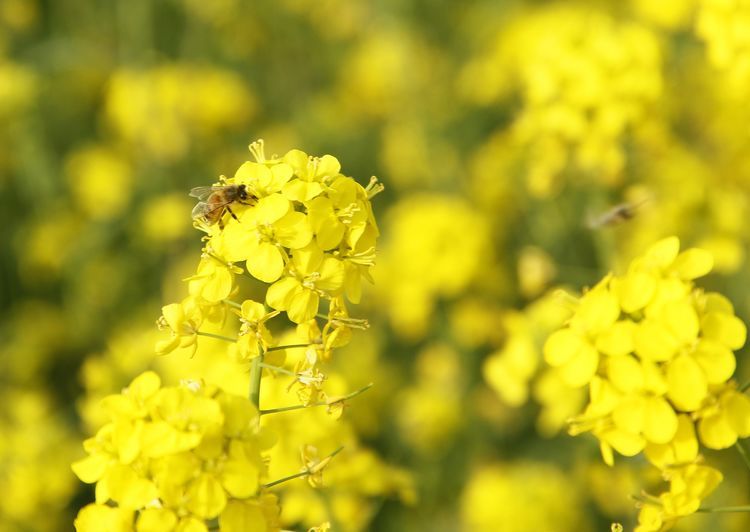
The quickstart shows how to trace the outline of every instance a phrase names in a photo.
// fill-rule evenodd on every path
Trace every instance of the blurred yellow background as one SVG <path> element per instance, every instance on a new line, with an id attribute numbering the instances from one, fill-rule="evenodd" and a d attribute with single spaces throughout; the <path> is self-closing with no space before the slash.
<path id="1" fill-rule="evenodd" d="M 614 469 L 602 464 L 595 439 L 568 437 L 564 421 L 581 408 L 585 396 L 565 390 L 542 366 L 541 345 L 567 315 L 549 291 L 557 287 L 579 290 L 618 270 L 660 237 L 670 235 L 713 252 L 716 271 L 701 283 L 728 296 L 745 322 L 750 314 L 747 259 L 750 176 L 750 3 L 738 0 L 520 1 L 202 0 L 0 0 L 0 223 L 10 231 L 0 241 L 0 520 L 3 530 L 68 530 L 77 510 L 94 495 L 71 474 L 70 463 L 84 455 L 80 442 L 100 426 L 99 398 L 117 392 L 141 371 L 155 366 L 174 383 L 221 354 L 221 347 L 206 343 L 192 360 L 175 354 L 154 358 L 155 324 L 163 303 L 180 300 L 200 253 L 200 234 L 192 229 L 190 188 L 213 183 L 248 159 L 247 143 L 263 137 L 268 155 L 298 147 L 312 154 L 335 154 L 346 173 L 364 185 L 376 174 L 387 189 L 373 201 L 382 235 L 374 283 L 355 312 L 372 323 L 339 357 L 336 370 L 355 386 L 373 381 L 376 385 L 346 411 L 347 425 L 336 438 L 358 438 L 368 450 L 357 465 L 330 471 L 343 497 L 334 509 L 311 505 L 304 489 L 289 485 L 281 495 L 286 528 L 300 530 L 318 524 L 333 510 L 345 530 L 403 530 L 570 531 L 607 530 L 614 520 L 632 529 L 636 513 L 629 496 L 654 483 L 643 459 L 619 459 Z M 737 456 L 728 452 L 707 455 L 727 476 L 712 502 L 727 505 L 748 504 L 748 475 Z M 682 520 L 675 530 L 747 530 L 745 514 L 704 515 Z M 625 203 L 633 219 L 615 225 L 606 213 Z M 745 349 L 738 354 L 738 380 L 749 377 Z"/>

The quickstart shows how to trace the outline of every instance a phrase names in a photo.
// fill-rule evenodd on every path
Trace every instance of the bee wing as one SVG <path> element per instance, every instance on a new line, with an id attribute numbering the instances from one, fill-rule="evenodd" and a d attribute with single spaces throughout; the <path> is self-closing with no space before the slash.
<path id="1" fill-rule="evenodd" d="M 203 201 L 201 201 L 196 204 L 192 210 L 191 215 L 193 219 L 197 219 L 203 217 L 210 212 L 211 208 L 210 208 L 209 204 Z"/>
<path id="2" fill-rule="evenodd" d="M 194 207 L 192 211 L 191 215 L 193 219 L 197 219 L 211 216 L 214 213 L 223 209 L 231 203 L 231 201 L 222 201 L 215 203 L 210 203 L 203 201 L 199 201 Z"/>
<path id="3" fill-rule="evenodd" d="M 189 196 L 198 198 L 200 200 L 204 200 L 208 198 L 214 191 L 220 190 L 224 188 L 223 186 L 201 186 L 190 189 Z"/>

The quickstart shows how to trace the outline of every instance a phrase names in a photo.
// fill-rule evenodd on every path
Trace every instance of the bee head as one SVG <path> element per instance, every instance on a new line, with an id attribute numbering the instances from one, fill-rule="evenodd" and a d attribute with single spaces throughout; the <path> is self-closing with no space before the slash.
<path id="1" fill-rule="evenodd" d="M 246 188 L 246 185 L 242 184 L 238 187 L 237 191 L 238 197 L 242 200 L 246 200 L 248 196 Z"/>

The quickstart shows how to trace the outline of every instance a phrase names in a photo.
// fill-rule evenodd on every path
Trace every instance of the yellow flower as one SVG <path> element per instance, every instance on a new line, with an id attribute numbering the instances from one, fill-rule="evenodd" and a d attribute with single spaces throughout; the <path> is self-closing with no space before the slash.
<path id="1" fill-rule="evenodd" d="M 629 457 L 649 446 L 657 461 L 664 462 L 669 452 L 684 454 L 664 447 L 687 437 L 692 429 L 692 421 L 680 413 L 694 413 L 692 419 L 700 419 L 699 431 L 702 441 L 709 447 L 724 448 L 750 432 L 750 400 L 733 389 L 720 392 L 734 372 L 736 363 L 732 350 L 740 348 L 746 340 L 746 327 L 735 315 L 730 303 L 718 294 L 704 293 L 693 286 L 693 280 L 709 272 L 713 264 L 711 255 L 701 249 L 688 249 L 680 254 L 678 238 L 670 237 L 657 242 L 642 256 L 634 260 L 624 276 L 609 276 L 578 300 L 568 326 L 551 334 L 545 345 L 545 360 L 558 370 L 568 385 L 575 387 L 589 383 L 590 401 L 584 412 L 575 418 L 570 431 L 575 434 L 591 431 L 599 438 L 603 457 L 607 463 L 613 463 L 612 449 Z"/>
<path id="2" fill-rule="evenodd" d="M 110 507 L 102 504 L 90 504 L 81 509 L 74 523 L 77 532 L 100 532 L 104 530 L 114 532 L 133 532 L 132 522 L 133 518 L 133 512 L 128 510 L 114 507 Z"/>
<path id="3" fill-rule="evenodd" d="M 196 298 L 200 298 L 210 304 L 216 304 L 227 298 L 231 293 L 234 286 L 234 274 L 241 273 L 241 269 L 227 265 L 210 256 L 204 255 L 199 263 L 196 274 L 188 278 L 189 294 Z"/>
<path id="4" fill-rule="evenodd" d="M 258 198 L 262 198 L 281 191 L 284 185 L 292 178 L 293 172 L 293 168 L 289 165 L 285 163 L 272 164 L 270 167 L 259 162 L 255 162 L 247 161 L 241 165 L 234 175 L 234 183 L 239 185 L 244 184 L 251 193 Z M 258 148 L 262 148 L 261 144 Z"/>
<path id="5" fill-rule="evenodd" d="M 213 388 L 194 385 L 160 388 L 160 379 L 152 372 L 146 372 L 135 379 L 123 393 L 106 398 L 105 402 L 111 421 L 84 444 L 89 456 L 73 464 L 73 470 L 83 481 L 96 484 L 96 500 L 97 504 L 114 503 L 120 508 L 138 513 L 137 530 L 163 530 L 170 523 L 182 530 L 206 530 L 205 520 L 223 516 L 228 508 L 228 520 L 233 523 L 240 503 L 252 503 L 258 495 L 265 467 L 261 452 L 273 444 L 273 439 L 258 427 L 258 412 L 249 399 L 220 392 Z M 79 519 L 88 519 L 86 512 L 95 511 L 83 509 Z M 154 507 L 154 501 L 159 501 L 160 507 Z"/>
<path id="6" fill-rule="evenodd" d="M 658 495 L 659 504 L 649 502 L 644 503 L 639 514 L 639 525 L 635 528 L 636 532 L 659 532 L 669 529 L 680 518 L 696 512 L 700 506 L 702 500 L 713 492 L 723 478 L 722 474 L 717 470 L 707 466 L 695 464 L 689 464 L 684 466 L 674 467 L 663 471 L 665 479 L 669 481 L 670 485 L 669 491 Z"/>
<path id="7" fill-rule="evenodd" d="M 239 216 L 239 221 L 232 220 L 218 236 L 212 240 L 212 246 L 222 258 L 230 262 L 245 261 L 249 273 L 260 280 L 269 283 L 276 281 L 282 274 L 285 266 L 286 254 L 282 248 L 299 249 L 307 246 L 312 238 L 312 233 L 306 215 L 293 209 L 291 202 L 279 193 L 274 193 L 259 200 L 255 206 L 245 210 Z"/>
<path id="8" fill-rule="evenodd" d="M 309 156 L 300 150 L 294 150 L 288 151 L 283 160 L 293 168 L 296 178 L 284 185 L 283 192 L 290 199 L 303 202 L 309 201 L 323 192 L 323 185 L 338 175 L 341 168 L 339 161 L 331 155 L 325 155 L 320 158 Z"/>
<path id="9" fill-rule="evenodd" d="M 266 302 L 274 309 L 286 311 L 290 320 L 296 323 L 301 323 L 311 319 L 315 316 L 318 310 L 320 296 L 330 298 L 339 294 L 343 287 L 344 281 L 344 268 L 342 262 L 334 257 L 324 253 L 314 242 L 302 249 L 294 250 L 291 262 L 289 266 L 289 276 L 284 277 L 269 287 L 266 297 Z"/>
<path id="10" fill-rule="evenodd" d="M 711 401 L 699 412 L 698 433 L 703 444 L 712 449 L 723 449 L 734 445 L 738 438 L 744 438 L 750 436 L 750 398 L 737 390 L 732 385 L 728 385 L 711 397 Z"/>
<path id="11" fill-rule="evenodd" d="M 242 304 L 239 312 L 241 324 L 237 346 L 237 352 L 239 360 L 249 360 L 264 352 L 272 343 L 273 339 L 265 324 L 265 322 L 279 314 L 279 311 L 267 312 L 265 307 L 260 303 L 250 300 L 245 300 Z"/>
<path id="12" fill-rule="evenodd" d="M 188 297 L 180 303 L 174 303 L 162 307 L 162 315 L 157 322 L 160 329 L 170 331 L 169 339 L 157 341 L 156 348 L 157 354 L 166 354 L 178 348 L 185 348 L 192 347 L 192 355 L 197 350 L 197 333 L 203 320 L 203 314 L 199 305 L 194 298 Z"/>

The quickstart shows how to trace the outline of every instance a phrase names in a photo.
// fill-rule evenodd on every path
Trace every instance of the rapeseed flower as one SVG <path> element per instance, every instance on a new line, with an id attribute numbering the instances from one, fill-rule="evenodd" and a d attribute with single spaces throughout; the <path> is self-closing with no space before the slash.
<path id="1" fill-rule="evenodd" d="M 216 518 L 229 523 L 224 529 L 236 529 L 252 511 L 243 505 L 259 493 L 266 470 L 261 453 L 273 444 L 274 439 L 267 431 L 258 427 L 258 412 L 247 398 L 229 394 L 199 383 L 186 383 L 177 387 L 162 387 L 160 378 L 152 371 L 139 375 L 121 394 L 106 397 L 103 404 L 111 420 L 83 444 L 89 456 L 73 464 L 73 471 L 86 483 L 96 483 L 96 504 L 83 509 L 77 522 L 77 530 L 100 530 L 97 519 L 104 518 L 118 522 L 126 513 L 137 514 L 138 530 L 159 530 L 168 525 L 206 530 L 205 520 Z M 104 510 L 109 501 L 117 505 L 119 512 Z"/>
<path id="2" fill-rule="evenodd" d="M 260 423 L 260 416 L 323 406 L 322 415 L 335 421 L 341 417 L 347 400 L 369 389 L 372 383 L 352 393 L 331 395 L 323 388 L 329 378 L 325 366 L 335 349 L 349 343 L 352 328 L 368 328 L 366 320 L 350 317 L 345 300 L 359 301 L 361 280 L 370 278 L 368 269 L 374 264 L 377 228 L 369 200 L 383 188 L 374 177 L 366 188 L 340 173 L 339 161 L 328 155 L 317 159 L 295 149 L 283 158 L 266 157 L 262 140 L 249 146 L 257 161 L 244 163 L 232 178 L 221 177 L 224 186 L 243 185 L 250 200 L 220 214 L 226 219 L 221 224 L 204 218 L 194 224 L 205 233 L 205 245 L 195 274 L 187 279 L 189 296 L 181 302 L 165 305 L 157 324 L 170 335 L 156 344 L 160 355 L 182 347 L 195 354 L 201 336 L 230 343 L 230 356 L 211 365 L 250 363 L 250 391 L 248 399 L 203 383 L 203 379 L 184 381 L 180 387 L 163 388 L 156 372 L 142 373 L 122 394 L 106 397 L 103 402 L 110 419 L 84 446 L 90 456 L 73 464 L 74 471 L 85 482 L 96 483 L 96 501 L 82 510 L 77 522 L 78 530 L 93 530 L 102 519 L 117 527 L 146 531 L 167 529 L 202 530 L 216 522 L 223 531 L 255 529 L 279 530 L 281 519 L 277 500 L 265 490 L 303 476 L 314 489 L 322 486 L 324 471 L 343 447 L 327 455 L 318 455 L 320 423 L 300 441 L 288 427 L 284 432 L 302 452 L 302 472 L 267 483 L 268 452 L 276 441 Z M 293 377 L 285 392 L 295 387 L 300 404 L 285 407 L 260 409 L 263 370 L 270 374 Z M 284 314 L 306 343 L 278 345 L 278 340 L 291 334 L 272 335 L 267 322 Z M 239 303 L 234 300 L 241 292 L 237 277 L 246 274 L 270 285 L 260 301 L 248 298 Z M 324 444 L 327 449 L 339 432 L 328 430 Z M 288 354 L 295 364 L 293 371 L 282 367 Z M 225 322 L 236 315 L 240 326 L 231 329 Z M 294 361 L 295 350 L 304 354 Z M 349 430 L 343 436 L 351 443 Z"/>
<path id="3" fill-rule="evenodd" d="M 739 438 L 750 436 L 750 399 L 736 388 L 732 378 L 736 363 L 733 351 L 742 348 L 746 339 L 746 326 L 735 314 L 731 303 L 720 294 L 703 291 L 695 286 L 694 279 L 709 273 L 713 265 L 712 255 L 695 247 L 680 253 L 678 238 L 670 237 L 656 243 L 642 256 L 633 260 L 624 276 L 610 275 L 572 303 L 574 313 L 566 326 L 551 334 L 545 345 L 545 361 L 558 369 L 569 386 L 588 386 L 589 402 L 582 413 L 572 418 L 570 428 L 573 435 L 591 431 L 599 441 L 604 461 L 611 465 L 614 459 L 613 450 L 625 456 L 634 456 L 642 451 L 670 482 L 670 491 L 659 496 L 659 503 L 648 500 L 642 506 L 638 531 L 662 530 L 678 518 L 695 512 L 703 499 L 721 482 L 722 475 L 716 470 L 700 464 L 699 441 L 708 448 L 721 449 L 733 445 Z"/>

